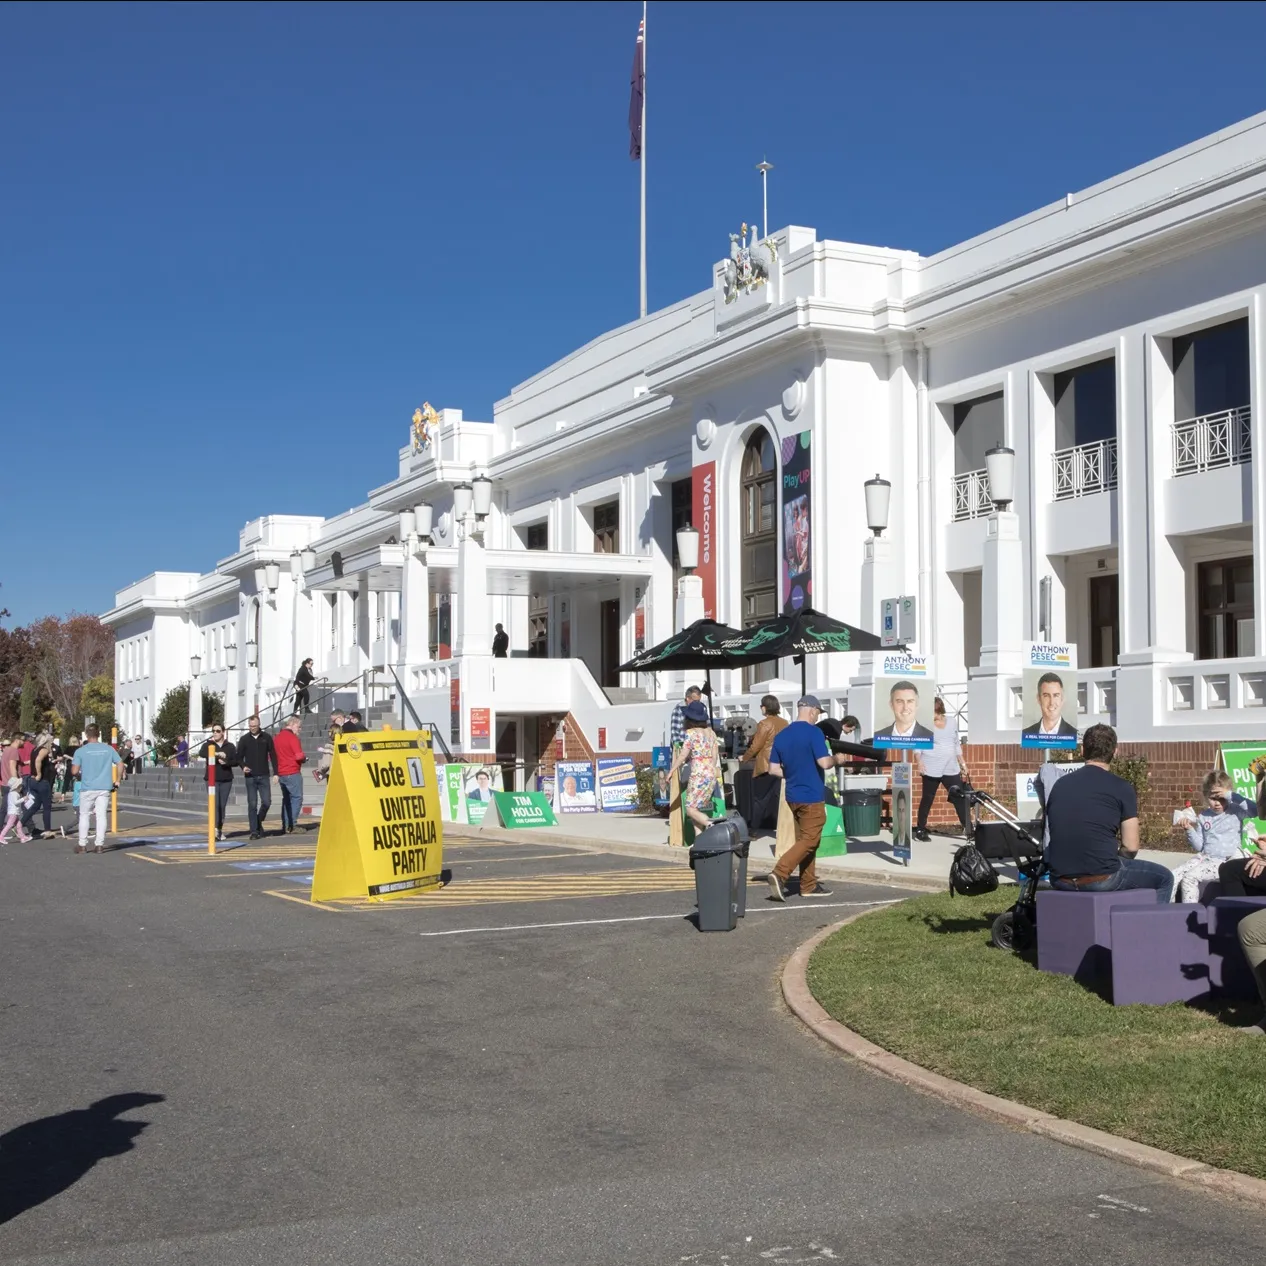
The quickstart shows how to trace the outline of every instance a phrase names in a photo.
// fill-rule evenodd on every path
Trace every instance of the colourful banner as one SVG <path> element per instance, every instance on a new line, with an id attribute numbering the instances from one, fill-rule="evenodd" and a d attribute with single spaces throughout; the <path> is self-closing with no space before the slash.
<path id="1" fill-rule="evenodd" d="M 699 533 L 699 562 L 695 572 L 702 582 L 704 618 L 716 620 L 716 465 L 714 461 L 695 465 L 692 474 L 692 525 Z"/>
<path id="2" fill-rule="evenodd" d="M 479 825 L 482 821 L 485 813 L 495 794 L 503 790 L 503 772 L 501 766 L 485 764 L 463 765 L 462 793 L 465 804 L 466 820 L 472 824 Z"/>
<path id="3" fill-rule="evenodd" d="M 805 431 L 800 434 L 781 438 L 781 446 L 783 614 L 790 615 L 812 602 L 811 554 L 811 432 Z"/>
<path id="4" fill-rule="evenodd" d="M 489 750 L 491 742 L 491 709 L 472 707 L 470 711 L 471 745 L 472 750 Z"/>
<path id="5" fill-rule="evenodd" d="M 1250 801 L 1256 801 L 1258 770 L 1266 770 L 1266 744 L 1245 742 L 1221 744 L 1220 753 L 1222 767 L 1231 777 L 1234 790 Z M 1266 835 L 1266 805 L 1258 805 L 1258 818 L 1252 819 L 1259 833 Z M 1199 789 L 1196 789 L 1196 798 L 1193 807 L 1198 811 L 1204 806 L 1199 797 Z"/>
<path id="6" fill-rule="evenodd" d="M 627 812 L 636 810 L 638 803 L 636 768 L 631 758 L 601 758 L 597 762 L 597 771 L 600 807 L 603 812 Z"/>
<path id="7" fill-rule="evenodd" d="M 556 789 L 558 809 L 563 813 L 592 813 L 597 811 L 597 797 L 593 764 L 589 762 L 557 762 L 556 767 Z"/>
<path id="8" fill-rule="evenodd" d="M 672 761 L 672 748 L 667 746 L 657 746 L 652 748 L 652 768 L 654 772 L 654 804 L 660 808 L 667 808 L 671 801 L 671 792 L 669 774 Z"/>

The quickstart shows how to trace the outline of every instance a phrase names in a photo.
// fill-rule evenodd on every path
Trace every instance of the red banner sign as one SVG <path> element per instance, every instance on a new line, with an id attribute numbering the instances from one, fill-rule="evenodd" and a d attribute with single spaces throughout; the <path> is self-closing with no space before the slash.
<path id="1" fill-rule="evenodd" d="M 490 748 L 491 728 L 491 710 L 487 708 L 481 708 L 471 707 L 470 713 L 471 749 L 486 749 Z"/>
<path id="2" fill-rule="evenodd" d="M 716 543 L 717 521 L 716 488 L 716 462 L 709 462 L 694 466 L 692 474 L 692 525 L 699 533 L 699 563 L 695 574 L 701 578 L 705 619 L 716 619 Z"/>

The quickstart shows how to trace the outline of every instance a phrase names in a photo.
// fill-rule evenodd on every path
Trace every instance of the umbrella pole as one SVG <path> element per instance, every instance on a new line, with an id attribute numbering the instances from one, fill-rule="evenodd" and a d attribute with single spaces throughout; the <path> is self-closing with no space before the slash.
<path id="1" fill-rule="evenodd" d="M 705 667 L 705 680 L 708 688 L 707 692 L 708 702 L 710 727 L 714 719 L 713 702 L 710 673 L 710 667 Z"/>
<path id="2" fill-rule="evenodd" d="M 807 695 L 807 655 L 802 655 L 801 660 L 802 696 Z"/>

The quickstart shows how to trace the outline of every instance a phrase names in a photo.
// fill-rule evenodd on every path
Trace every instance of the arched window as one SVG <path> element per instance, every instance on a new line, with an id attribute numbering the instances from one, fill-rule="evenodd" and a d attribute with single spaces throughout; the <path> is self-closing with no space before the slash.
<path id="1" fill-rule="evenodd" d="M 742 623 L 744 627 L 768 619 L 777 614 L 777 514 L 778 476 L 777 450 L 770 434 L 762 429 L 754 433 L 744 452 L 741 468 L 741 565 Z M 745 687 L 765 673 L 765 667 L 745 670 Z"/>

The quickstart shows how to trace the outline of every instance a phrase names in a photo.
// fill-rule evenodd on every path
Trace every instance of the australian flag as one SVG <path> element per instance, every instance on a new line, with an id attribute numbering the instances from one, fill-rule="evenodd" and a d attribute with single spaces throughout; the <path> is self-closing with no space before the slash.
<path id="1" fill-rule="evenodd" d="M 631 91 L 629 113 L 630 145 L 630 158 L 636 161 L 642 157 L 642 127 L 645 84 L 644 57 L 644 20 L 639 25 L 631 78 Z"/>

